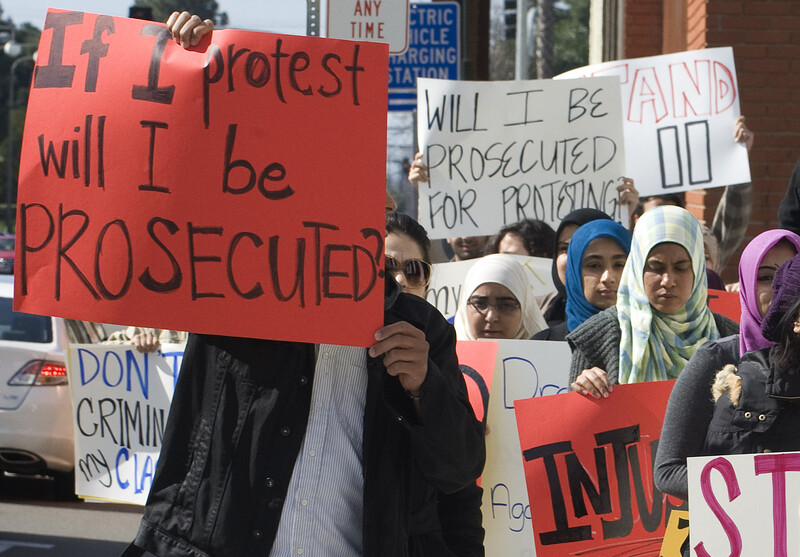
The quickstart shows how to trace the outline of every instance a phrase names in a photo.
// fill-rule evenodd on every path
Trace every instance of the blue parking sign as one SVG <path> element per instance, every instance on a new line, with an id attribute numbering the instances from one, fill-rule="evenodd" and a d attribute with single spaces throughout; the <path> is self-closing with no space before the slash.
<path id="1" fill-rule="evenodd" d="M 393 111 L 408 111 L 416 108 L 416 83 L 417 77 L 458 80 L 461 74 L 460 31 L 459 5 L 455 2 L 437 2 L 433 3 L 410 3 L 408 49 L 402 54 L 389 56 L 389 95 L 388 110 Z"/>

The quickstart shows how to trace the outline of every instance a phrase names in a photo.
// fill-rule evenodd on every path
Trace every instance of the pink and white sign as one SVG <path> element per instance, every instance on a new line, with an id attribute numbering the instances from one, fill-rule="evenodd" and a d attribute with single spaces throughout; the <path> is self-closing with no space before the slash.
<path id="1" fill-rule="evenodd" d="M 773 555 L 777 557 L 800 555 L 800 533 L 798 513 L 800 506 L 800 453 L 790 452 L 688 458 L 691 556 L 703 557 L 726 555 Z"/>

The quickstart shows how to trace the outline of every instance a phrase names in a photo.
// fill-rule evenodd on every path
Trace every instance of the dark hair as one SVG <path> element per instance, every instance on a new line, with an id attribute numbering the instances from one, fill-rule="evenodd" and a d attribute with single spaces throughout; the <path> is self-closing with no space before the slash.
<path id="1" fill-rule="evenodd" d="M 794 332 L 794 324 L 798 319 L 798 313 L 800 313 L 800 295 L 787 312 L 783 315 L 778 324 L 776 333 L 777 343 L 771 350 L 770 355 L 770 362 L 780 374 L 797 374 L 800 369 L 800 335 Z"/>
<path id="2" fill-rule="evenodd" d="M 404 234 L 411 238 L 421 249 L 424 261 L 430 263 L 430 242 L 426 230 L 418 222 L 408 215 L 400 212 L 394 211 L 386 215 L 386 234 L 397 233 Z"/>
<path id="3" fill-rule="evenodd" d="M 555 243 L 555 232 L 545 221 L 530 219 L 524 219 L 514 224 L 508 225 L 503 227 L 487 246 L 486 254 L 498 253 L 500 244 L 503 238 L 508 234 L 513 234 L 520 237 L 526 249 L 531 256 L 539 257 L 552 258 L 554 254 L 553 250 Z"/>

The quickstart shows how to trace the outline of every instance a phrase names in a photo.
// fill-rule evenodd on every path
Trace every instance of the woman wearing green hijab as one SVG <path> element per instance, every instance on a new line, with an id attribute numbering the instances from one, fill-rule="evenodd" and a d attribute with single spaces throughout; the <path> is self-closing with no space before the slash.
<path id="1" fill-rule="evenodd" d="M 663 206 L 647 212 L 641 217 L 635 229 L 630 254 L 622 274 L 616 305 L 590 318 L 567 337 L 573 351 L 570 379 L 573 390 L 599 398 L 608 396 L 613 384 L 672 379 L 678 376 L 693 353 L 706 341 L 738 333 L 738 325 L 726 317 L 712 313 L 707 306 L 707 283 L 701 225 L 688 211 L 675 206 Z"/>

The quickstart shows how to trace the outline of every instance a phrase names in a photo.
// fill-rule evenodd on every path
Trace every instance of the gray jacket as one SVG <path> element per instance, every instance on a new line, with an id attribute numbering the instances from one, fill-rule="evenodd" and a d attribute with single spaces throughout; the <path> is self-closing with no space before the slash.
<path id="1" fill-rule="evenodd" d="M 591 317 L 565 338 L 569 343 L 572 350 L 572 359 L 569 382 L 573 383 L 583 370 L 595 367 L 602 369 L 607 373 L 611 385 L 619 383 L 619 352 L 621 340 L 621 332 L 618 320 L 616 307 L 612 306 Z M 738 333 L 740 328 L 737 323 L 724 316 L 714 313 L 714 318 L 721 338 Z"/>

